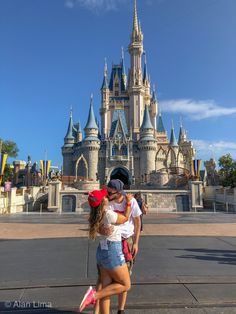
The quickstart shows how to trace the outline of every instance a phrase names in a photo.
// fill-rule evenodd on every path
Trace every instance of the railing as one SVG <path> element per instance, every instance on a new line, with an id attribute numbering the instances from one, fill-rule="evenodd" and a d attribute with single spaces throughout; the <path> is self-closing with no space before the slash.
<path id="1" fill-rule="evenodd" d="M 110 159 L 112 161 L 128 161 L 129 159 L 130 158 L 126 155 L 114 155 L 116 156 L 111 156 Z"/>
<path id="2" fill-rule="evenodd" d="M 93 179 L 84 177 L 82 176 L 62 176 L 61 180 L 63 185 L 71 185 L 78 181 L 94 181 Z"/>
<path id="3" fill-rule="evenodd" d="M 236 189 L 219 187 L 212 187 L 208 186 L 204 188 L 203 199 L 205 209 L 206 208 L 211 208 L 214 212 L 219 211 L 223 211 L 227 212 L 232 211 L 236 212 Z"/>

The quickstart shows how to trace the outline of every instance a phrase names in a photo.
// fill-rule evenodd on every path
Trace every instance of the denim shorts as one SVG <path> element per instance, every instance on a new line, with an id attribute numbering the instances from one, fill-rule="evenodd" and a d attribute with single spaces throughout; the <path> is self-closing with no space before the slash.
<path id="1" fill-rule="evenodd" d="M 98 246 L 96 255 L 97 261 L 98 266 L 108 269 L 113 269 L 113 268 L 121 266 L 125 264 L 125 259 L 122 250 L 122 245 L 121 241 L 107 241 L 108 249 L 109 250 L 103 249 L 101 248 L 101 244 Z"/>

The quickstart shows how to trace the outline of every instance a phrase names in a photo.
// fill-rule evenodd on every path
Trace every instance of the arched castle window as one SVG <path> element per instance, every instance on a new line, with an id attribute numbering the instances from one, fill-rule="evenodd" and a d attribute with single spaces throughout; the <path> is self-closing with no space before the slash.
<path id="1" fill-rule="evenodd" d="M 112 148 L 112 156 L 116 156 L 118 153 L 118 146 L 117 145 L 113 145 Z"/>
<path id="2" fill-rule="evenodd" d="M 76 181 L 78 177 L 86 178 L 87 180 L 88 176 L 88 165 L 86 160 L 83 155 L 81 155 L 76 162 L 76 168 L 75 173 L 76 171 Z"/>
<path id="3" fill-rule="evenodd" d="M 121 155 L 126 156 L 128 155 L 128 150 L 126 145 L 122 145 L 121 150 Z"/>

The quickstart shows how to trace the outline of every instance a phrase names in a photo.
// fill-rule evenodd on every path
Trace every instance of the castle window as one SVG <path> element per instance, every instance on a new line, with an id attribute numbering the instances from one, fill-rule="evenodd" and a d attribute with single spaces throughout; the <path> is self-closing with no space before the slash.
<path id="1" fill-rule="evenodd" d="M 118 88 L 119 88 L 119 83 L 115 83 L 115 87 Z"/>
<path id="2" fill-rule="evenodd" d="M 119 96 L 119 91 L 115 91 L 115 96 Z"/>
<path id="3" fill-rule="evenodd" d="M 112 150 L 112 156 L 116 156 L 118 153 L 118 146 L 117 145 L 113 145 Z"/>
<path id="4" fill-rule="evenodd" d="M 121 153 L 123 156 L 127 156 L 128 154 L 127 146 L 126 145 L 122 145 L 121 149 Z"/>

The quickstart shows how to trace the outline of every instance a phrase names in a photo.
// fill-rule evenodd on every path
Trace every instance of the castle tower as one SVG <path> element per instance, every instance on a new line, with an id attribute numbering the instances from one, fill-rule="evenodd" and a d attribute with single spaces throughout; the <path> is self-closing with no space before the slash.
<path id="1" fill-rule="evenodd" d="M 186 132 L 183 128 L 182 122 L 182 118 L 181 120 L 179 133 L 178 144 L 180 145 L 184 143 L 184 141 L 185 143 L 187 139 L 186 136 Z"/>
<path id="2" fill-rule="evenodd" d="M 74 123 L 73 130 L 75 135 L 74 136 L 76 140 L 76 143 L 82 142 L 82 132 L 80 122 L 79 122 L 75 124 Z"/>
<path id="3" fill-rule="evenodd" d="M 162 117 L 161 110 L 159 109 L 158 119 L 156 131 L 156 136 L 158 143 L 164 144 L 168 144 L 169 143 L 168 140 L 167 133 L 165 129 Z"/>
<path id="4" fill-rule="evenodd" d="M 73 147 L 74 145 L 76 140 L 73 134 L 73 127 L 72 110 L 70 113 L 70 117 L 67 131 L 66 135 L 64 139 L 64 144 L 62 148 L 63 162 L 63 174 L 70 176 L 74 176 L 73 161 L 72 157 L 73 153 Z"/>
<path id="5" fill-rule="evenodd" d="M 129 69 L 128 84 L 128 90 L 130 98 L 130 127 L 133 133 L 135 139 L 137 139 L 137 135 L 139 131 L 142 121 L 144 110 L 144 98 L 145 90 L 143 85 L 142 66 L 143 42 L 143 36 L 140 25 L 138 24 L 138 20 L 136 4 L 136 0 L 134 0 L 134 5 L 133 26 L 130 41 L 129 47 L 128 47 L 130 55 L 131 64 L 131 68 Z"/>
<path id="6" fill-rule="evenodd" d="M 183 127 L 182 122 L 182 118 L 180 124 L 179 136 L 178 141 L 179 149 L 182 153 L 184 157 L 183 158 L 182 166 L 190 171 L 191 171 L 191 164 L 196 152 L 193 146 L 193 143 L 187 139 L 187 135 L 186 131 Z"/>
<path id="7" fill-rule="evenodd" d="M 145 92 L 144 101 L 146 104 L 149 103 L 150 103 L 150 80 L 148 76 L 147 60 L 146 53 L 145 51 L 144 53 L 144 62 L 143 79 L 143 84 Z"/>
<path id="8" fill-rule="evenodd" d="M 125 68 L 124 55 L 124 50 L 122 46 L 122 57 L 121 61 L 122 71 L 122 78 L 124 83 L 125 91 L 126 89 L 127 81 Z"/>
<path id="9" fill-rule="evenodd" d="M 156 95 L 155 86 L 156 85 L 153 85 L 153 89 L 151 101 L 151 113 L 152 111 L 151 119 L 154 129 L 156 130 L 157 127 L 156 122 L 157 115 L 158 109 L 158 103 Z"/>
<path id="10" fill-rule="evenodd" d="M 86 125 L 84 129 L 85 136 L 83 140 L 83 154 L 87 162 L 88 168 L 88 178 L 96 181 L 97 180 L 98 168 L 98 152 L 100 148 L 100 141 L 98 137 L 98 128 L 95 117 L 93 107 L 93 99 L 91 94 L 90 103 L 90 108 L 88 118 Z"/>
<path id="11" fill-rule="evenodd" d="M 108 133 L 108 118 L 109 102 L 109 98 L 110 94 L 108 82 L 108 76 L 107 63 L 105 58 L 104 72 L 103 83 L 102 82 L 101 92 L 101 96 L 102 102 L 100 110 L 101 120 L 101 129 L 102 137 L 107 137 Z"/>
<path id="12" fill-rule="evenodd" d="M 139 142 L 140 154 L 140 171 L 141 177 L 144 182 L 147 180 L 147 175 L 151 172 L 155 170 L 155 162 L 156 144 L 156 140 L 154 137 L 154 130 L 153 126 L 151 122 L 149 111 L 149 106 L 146 105 L 145 108 L 143 120 L 141 127 L 140 138 Z"/>
<path id="13" fill-rule="evenodd" d="M 170 148 L 170 167 L 175 167 L 179 166 L 177 164 L 177 156 L 179 148 L 176 140 L 174 129 L 173 120 L 172 122 L 172 126 L 171 130 L 170 143 L 169 142 Z"/>

